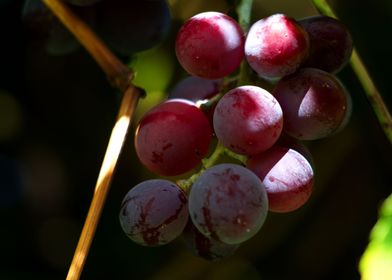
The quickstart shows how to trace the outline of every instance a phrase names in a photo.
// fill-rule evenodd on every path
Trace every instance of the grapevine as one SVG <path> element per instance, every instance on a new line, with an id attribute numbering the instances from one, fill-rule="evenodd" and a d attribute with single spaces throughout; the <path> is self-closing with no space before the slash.
<path id="1" fill-rule="evenodd" d="M 185 260 L 166 264 L 168 270 L 181 267 L 176 275 L 180 279 L 182 271 L 191 271 L 189 259 L 200 265 L 201 271 L 218 269 L 220 265 L 247 259 L 246 270 L 251 271 L 260 262 L 266 262 L 262 267 L 271 266 L 264 274 L 273 277 L 279 253 L 273 249 L 287 245 L 291 237 L 301 240 L 301 219 L 319 216 L 317 204 L 324 199 L 322 194 L 335 191 L 326 178 L 341 167 L 343 159 L 360 145 L 350 138 L 358 121 L 358 94 L 347 75 L 357 79 L 370 104 L 379 127 L 386 137 L 381 140 L 391 142 L 392 119 L 386 104 L 359 55 L 354 34 L 326 1 L 308 1 L 314 5 L 314 13 L 302 18 L 285 11 L 260 11 L 264 4 L 251 0 L 228 1 L 184 9 L 182 1 L 153 0 L 24 0 L 20 11 L 27 42 L 40 51 L 43 57 L 59 59 L 86 54 L 107 79 L 107 87 L 117 92 L 112 98 L 118 106 L 89 205 L 83 227 L 78 234 L 79 239 L 66 269 L 67 279 L 80 279 L 89 273 L 97 253 L 94 241 L 107 229 L 99 227 L 99 221 L 111 215 L 112 226 L 118 234 L 116 240 L 107 240 L 108 244 L 119 242 L 131 250 L 129 254 L 151 256 L 151 265 L 162 260 L 151 252 L 165 252 L 173 249 Z M 323 151 L 324 143 L 336 143 L 336 149 Z M 166 79 L 164 87 L 155 87 L 160 75 Z M 148 59 L 154 63 L 147 71 L 141 67 Z M 343 175 L 338 183 L 350 185 L 349 179 Z M 117 213 L 104 212 L 106 202 Z M 156 274 L 171 277 L 170 271 L 162 270 Z M 129 183 L 124 182 L 123 170 L 128 170 Z M 281 260 L 287 261 L 297 255 L 291 252 Z M 132 260 L 121 255 L 122 261 L 129 264 Z M 260 254 L 252 253 L 252 247 L 262 250 Z M 347 193 L 352 200 L 355 206 L 355 194 Z M 165 60 L 155 59 L 164 53 Z M 358 168 L 358 159 L 351 163 Z M 18 168 L 13 163 L 8 170 Z M 277 276 L 286 275 L 283 269 Z M 0 119 L 0 142 L 2 130 Z"/>

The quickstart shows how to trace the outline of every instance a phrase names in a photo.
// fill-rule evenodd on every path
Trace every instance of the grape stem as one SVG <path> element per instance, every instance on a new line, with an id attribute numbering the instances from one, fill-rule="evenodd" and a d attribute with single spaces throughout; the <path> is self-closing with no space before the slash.
<path id="1" fill-rule="evenodd" d="M 350 60 L 350 64 L 357 77 L 361 84 L 372 107 L 379 122 L 386 136 L 390 143 L 392 143 L 392 118 L 390 113 L 382 97 L 376 86 L 370 76 L 362 60 L 355 47 L 354 48 Z M 326 0 L 312 0 L 312 2 L 316 8 L 320 13 L 334 18 L 338 18 L 333 10 Z"/>
<path id="2" fill-rule="evenodd" d="M 42 0 L 44 4 L 48 7 L 73 34 L 86 49 L 105 73 L 111 84 L 122 92 L 124 92 L 115 124 L 113 128 L 105 154 L 95 187 L 94 193 L 80 237 L 67 276 L 66 280 L 76 280 L 80 278 L 88 253 L 90 249 L 110 186 L 120 153 L 129 128 L 132 117 L 138 102 L 139 97 L 145 92 L 131 84 L 133 76 L 133 71 L 122 63 L 82 20 L 77 17 L 61 0 Z"/>
<path id="3" fill-rule="evenodd" d="M 203 172 L 209 168 L 215 165 L 216 163 L 223 154 L 225 154 L 239 161 L 243 164 L 245 164 L 246 158 L 245 156 L 237 154 L 229 150 L 222 145 L 218 142 L 215 148 L 213 153 L 209 157 L 202 160 L 202 166 L 199 172 L 198 172 L 194 174 L 190 177 L 186 179 L 180 180 L 176 182 L 178 186 L 180 186 L 181 189 L 187 193 L 189 192 L 192 185 Z"/>

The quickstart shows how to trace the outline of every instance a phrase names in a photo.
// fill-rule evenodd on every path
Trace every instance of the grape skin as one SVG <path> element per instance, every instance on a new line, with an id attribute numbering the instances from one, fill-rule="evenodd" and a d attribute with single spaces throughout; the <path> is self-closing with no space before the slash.
<path id="1" fill-rule="evenodd" d="M 128 237 L 138 244 L 146 246 L 153 246 L 164 245 L 180 236 L 188 220 L 188 214 L 186 194 L 177 186 L 173 183 L 169 181 L 161 179 L 152 179 L 140 183 L 130 190 L 126 195 L 123 200 L 119 216 L 121 227 Z"/>
<path id="2" fill-rule="evenodd" d="M 191 220 L 189 220 L 187 225 L 184 230 L 182 235 L 185 242 L 194 254 L 208 260 L 219 260 L 231 256 L 238 248 L 240 244 L 227 244 L 220 241 L 204 235 L 194 226 Z"/>
<path id="3" fill-rule="evenodd" d="M 269 210 L 273 212 L 290 212 L 299 208 L 308 201 L 313 189 L 313 170 L 306 158 L 296 151 L 285 147 L 275 146 L 270 149 L 260 154 L 250 157 L 247 162 L 246 166 L 256 174 L 262 181 L 265 186 L 268 196 L 269 206 Z"/>
<path id="4" fill-rule="evenodd" d="M 228 16 L 218 12 L 205 12 L 194 16 L 184 23 L 178 32 L 175 45 L 175 49 L 178 60 L 182 66 L 189 74 L 203 78 L 210 79 L 218 79 L 227 76 L 238 68 L 244 56 L 244 35 L 238 23 Z"/>
<path id="5" fill-rule="evenodd" d="M 278 146 L 292 149 L 296 151 L 306 158 L 309 163 L 313 166 L 314 166 L 314 162 L 313 157 L 310 151 L 303 141 L 300 140 L 290 136 L 285 133 L 282 133 L 280 137 L 274 146 Z"/>
<path id="6" fill-rule="evenodd" d="M 79 42 L 75 38 L 46 6 L 39 0 L 25 0 L 22 12 L 22 20 L 27 31 L 33 41 L 43 45 L 48 53 L 51 55 L 63 55 L 71 53 L 77 50 L 80 46 Z"/>
<path id="7" fill-rule="evenodd" d="M 216 106 L 213 119 L 214 129 L 218 139 L 224 146 L 237 153 L 246 155 L 257 154 L 271 147 L 278 139 L 282 130 L 283 124 L 283 115 L 282 110 L 278 102 L 270 93 L 263 89 L 255 86 L 241 86 L 231 90 L 222 97 Z"/>
<path id="8" fill-rule="evenodd" d="M 223 83 L 223 79 L 219 79 L 213 80 L 201 78 L 194 76 L 188 76 L 179 82 L 173 89 L 170 93 L 168 97 L 169 99 L 180 98 L 186 99 L 195 102 L 198 106 L 208 102 L 208 100 L 220 92 L 220 87 Z M 215 104 L 207 108 L 203 108 L 203 111 L 207 117 L 210 123 L 211 127 L 213 127 L 213 116 L 216 104 Z"/>
<path id="9" fill-rule="evenodd" d="M 165 176 L 173 176 L 182 174 L 196 167 L 201 161 L 207 153 L 212 139 L 212 131 L 208 119 L 198 107 L 193 103 L 184 99 L 172 99 L 164 102 L 156 106 L 143 117 L 138 126 L 135 133 L 135 147 L 137 155 L 142 163 L 150 170 L 157 174 Z"/>
<path id="10" fill-rule="evenodd" d="M 217 94 L 223 81 L 221 79 L 215 80 L 205 79 L 193 76 L 188 76 L 180 81 L 172 90 L 169 95 L 169 99 L 178 98 L 182 98 L 190 100 L 194 102 L 202 101 L 210 98 Z"/>
<path id="11" fill-rule="evenodd" d="M 115 0 L 106 0 L 96 4 L 97 12 L 97 16 L 96 31 L 101 38 L 116 52 L 121 55 L 129 56 L 136 52 L 144 51 L 158 45 L 166 38 L 171 26 L 171 18 L 170 9 L 166 1 L 162 0 L 151 1 Z"/>
<path id="12" fill-rule="evenodd" d="M 347 63 L 351 55 L 353 47 L 353 40 L 346 26 L 339 20 L 323 15 L 307 17 L 297 21 L 306 30 L 309 35 L 310 41 L 310 54 L 303 66 L 304 67 L 318 68 L 331 73 L 336 73 L 342 69 Z"/>
<path id="13" fill-rule="evenodd" d="M 269 79 L 277 79 L 292 73 L 296 71 L 307 57 L 309 53 L 309 40 L 308 35 L 304 30 L 294 19 L 282 14 L 274 14 L 255 22 L 251 27 L 247 35 L 245 45 L 245 56 L 251 68 L 258 73 L 259 76 Z"/>
<path id="14" fill-rule="evenodd" d="M 193 223 L 201 233 L 210 238 L 213 238 L 228 244 L 238 244 L 247 240 L 256 234 L 263 224 L 266 218 L 268 206 L 268 201 L 266 191 L 260 179 L 252 172 L 248 169 L 239 165 L 224 163 L 212 167 L 202 173 L 192 186 L 188 200 L 189 212 Z"/>
<path id="15" fill-rule="evenodd" d="M 343 123 L 348 121 L 346 117 L 349 109 L 349 102 L 347 93 L 344 87 L 338 79 L 338 78 L 331 74 L 322 70 L 314 68 L 303 68 L 293 74 L 283 78 L 277 84 L 272 93 L 276 97 L 282 108 L 284 116 L 284 131 L 291 136 L 301 140 L 314 140 L 323 138 L 332 135 Z"/>

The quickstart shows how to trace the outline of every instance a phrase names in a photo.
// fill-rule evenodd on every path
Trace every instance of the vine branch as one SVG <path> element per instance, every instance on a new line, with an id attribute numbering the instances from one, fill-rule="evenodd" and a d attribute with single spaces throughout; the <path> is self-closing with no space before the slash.
<path id="1" fill-rule="evenodd" d="M 392 143 L 392 118 L 390 113 L 381 95 L 373 81 L 355 47 L 354 48 L 350 60 L 350 64 L 353 70 L 357 76 L 362 86 L 380 124 L 384 132 L 390 143 Z M 338 18 L 333 10 L 326 0 L 312 0 L 312 2 L 316 8 L 320 13 L 334 18 Z"/>
<path id="2" fill-rule="evenodd" d="M 131 119 L 137 105 L 139 97 L 143 94 L 142 90 L 134 86 L 131 82 L 133 75 L 133 71 L 123 64 L 107 47 L 86 24 L 73 13 L 64 3 L 59 0 L 42 0 L 45 5 L 53 12 L 66 27 L 79 41 L 86 49 L 104 72 L 112 85 L 124 93 L 122 99 L 116 121 L 111 134 L 95 187 L 94 193 L 80 237 L 67 276 L 66 280 L 75 280 L 79 279 L 86 261 L 87 256 L 90 249 L 110 186 L 120 153 L 130 125 Z"/>

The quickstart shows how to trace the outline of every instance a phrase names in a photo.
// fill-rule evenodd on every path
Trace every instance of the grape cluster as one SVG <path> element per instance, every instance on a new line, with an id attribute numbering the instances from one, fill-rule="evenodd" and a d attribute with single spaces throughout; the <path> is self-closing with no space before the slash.
<path id="1" fill-rule="evenodd" d="M 63 0 L 71 10 L 92 28 L 96 33 L 117 55 L 128 57 L 135 53 L 149 49 L 157 45 L 164 40 L 169 31 L 171 20 L 170 9 L 168 3 L 164 0 L 139 0 L 135 1 L 123 0 Z M 50 55 L 63 55 L 71 53 L 77 50 L 80 45 L 76 38 L 71 34 L 48 8 L 43 4 L 41 0 L 25 0 L 22 14 L 22 18 L 29 35 L 31 35 L 31 41 L 43 45 Z"/>
<path id="2" fill-rule="evenodd" d="M 336 19 L 320 15 L 297 20 L 284 14 L 274 14 L 254 22 L 246 34 L 232 17 L 218 12 L 206 12 L 194 16 L 185 22 L 178 32 L 175 44 L 175 49 L 178 60 L 189 76 L 180 81 L 169 94 L 169 98 L 145 114 L 138 125 L 134 138 L 136 153 L 143 165 L 158 176 L 179 176 L 192 171 L 197 173 L 189 179 L 171 182 L 170 178 L 146 181 L 131 189 L 124 199 L 120 216 L 121 226 L 131 239 L 143 245 L 161 245 L 182 235 L 194 253 L 204 258 L 213 260 L 229 256 L 244 242 L 256 234 L 262 226 L 269 211 L 285 213 L 298 209 L 308 201 L 312 193 L 314 182 L 314 175 L 311 156 L 302 140 L 313 140 L 328 137 L 344 128 L 350 118 L 351 108 L 351 98 L 335 74 L 345 66 L 352 52 L 352 39 L 346 27 Z M 251 68 L 254 78 L 269 82 L 272 90 L 267 90 L 252 83 L 242 84 L 238 79 L 241 62 Z M 234 162 L 218 162 L 209 152 L 217 141 L 216 151 L 223 151 L 235 158 Z M 233 87 L 232 80 L 239 82 Z"/>

